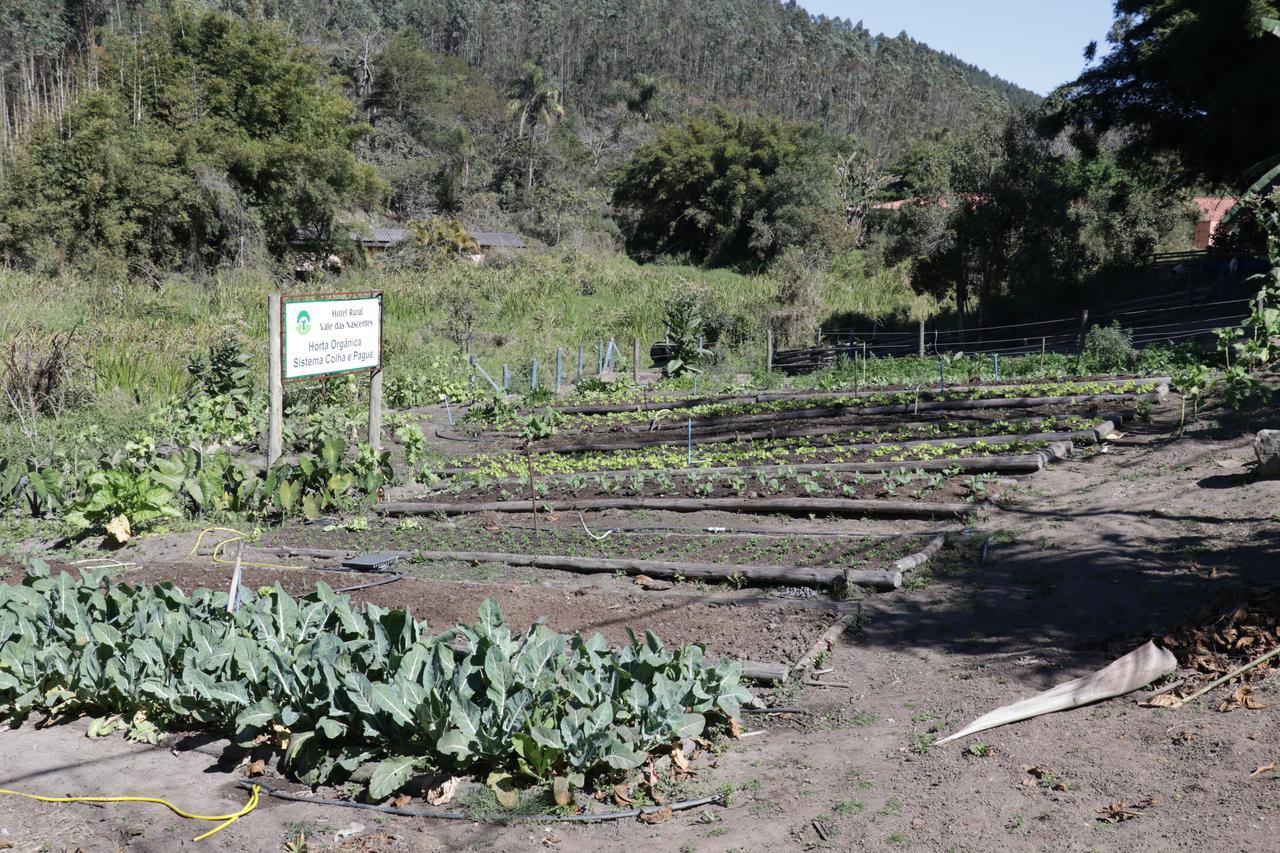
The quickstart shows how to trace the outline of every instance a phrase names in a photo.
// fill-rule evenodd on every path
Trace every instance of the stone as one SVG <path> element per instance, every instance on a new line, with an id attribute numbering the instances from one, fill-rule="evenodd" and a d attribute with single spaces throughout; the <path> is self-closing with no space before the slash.
<path id="1" fill-rule="evenodd" d="M 1257 432 L 1254 442 L 1254 449 L 1259 462 L 1258 474 L 1263 477 L 1280 478 L 1280 430 L 1268 430 L 1264 429 Z"/>

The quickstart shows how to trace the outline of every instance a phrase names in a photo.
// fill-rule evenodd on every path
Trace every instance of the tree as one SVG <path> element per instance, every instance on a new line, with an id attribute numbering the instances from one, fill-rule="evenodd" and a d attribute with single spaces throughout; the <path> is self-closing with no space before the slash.
<path id="1" fill-rule="evenodd" d="M 508 88 L 509 100 L 509 111 L 518 117 L 517 139 L 527 139 L 528 146 L 526 192 L 533 191 L 535 158 L 538 143 L 537 130 L 542 127 L 545 144 L 552 129 L 564 113 L 560 92 L 545 70 L 533 63 L 527 63 L 523 66 L 521 76 L 512 81 Z"/>
<path id="2" fill-rule="evenodd" d="M 364 129 L 352 120 L 354 105 L 340 93 L 313 56 L 290 42 L 278 24 L 244 22 L 221 13 L 177 9 L 149 19 L 139 36 L 105 36 L 98 89 L 69 108 L 61 123 L 46 122 L 18 155 L 0 188 L 0 248 L 15 258 L 31 260 L 48 245 L 68 261 L 93 264 L 96 257 L 118 265 L 144 263 L 165 269 L 183 265 L 195 268 L 242 261 L 251 244 L 283 253 L 298 229 L 323 244 L 332 232 L 335 216 L 347 207 L 377 205 L 384 187 L 372 168 L 357 162 L 351 148 Z"/>
<path id="3" fill-rule="evenodd" d="M 1265 0 L 1117 0 L 1116 20 L 1107 39 L 1112 49 L 1092 67 L 1054 93 L 1050 128 L 1076 127 L 1087 144 L 1110 129 L 1123 132 L 1125 162 L 1168 184 L 1184 186 L 1195 181 L 1241 186 L 1277 162 L 1276 140 L 1280 137 L 1280 41 L 1268 34 L 1262 17 L 1280 17 L 1280 2 Z M 1092 60 L 1097 45 L 1090 45 L 1085 56 Z"/>
<path id="4" fill-rule="evenodd" d="M 805 242 L 817 229 L 815 222 L 822 208 L 832 213 L 838 203 L 832 186 L 832 174 L 820 134 L 811 126 L 737 116 L 720 109 L 670 128 L 636 151 L 615 182 L 614 205 L 626 211 L 627 250 L 641 257 L 684 254 L 699 262 L 730 263 L 765 262 L 790 246 Z"/>

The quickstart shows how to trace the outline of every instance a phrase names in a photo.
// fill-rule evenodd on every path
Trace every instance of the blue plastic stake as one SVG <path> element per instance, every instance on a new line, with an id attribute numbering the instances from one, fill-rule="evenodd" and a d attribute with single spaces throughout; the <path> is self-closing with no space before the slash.
<path id="1" fill-rule="evenodd" d="M 585 346 L 580 344 L 578 348 L 577 371 L 577 378 L 580 380 L 583 374 L 584 360 L 584 354 Z"/>
<path id="2" fill-rule="evenodd" d="M 560 348 L 556 348 L 555 371 L 555 385 L 554 390 L 557 395 L 560 394 L 562 374 L 562 353 Z"/>
<path id="3" fill-rule="evenodd" d="M 537 389 L 538 362 L 536 357 L 533 357 L 531 365 L 531 389 Z"/>
<path id="4" fill-rule="evenodd" d="M 940 358 L 938 362 L 940 375 L 940 392 L 945 390 L 945 362 Z"/>
<path id="5" fill-rule="evenodd" d="M 695 374 L 693 378 L 693 395 L 696 399 L 697 395 L 698 376 Z"/>
<path id="6" fill-rule="evenodd" d="M 502 387 L 504 392 L 508 391 L 510 384 L 510 374 L 508 366 L 505 362 L 502 366 Z"/>
<path id="7" fill-rule="evenodd" d="M 1000 382 L 1000 373 L 999 354 L 995 353 L 993 356 L 994 362 L 995 377 L 995 381 Z"/>
<path id="8" fill-rule="evenodd" d="M 605 343 L 603 339 L 600 339 L 598 343 L 597 354 L 597 374 L 602 374 L 604 370 L 604 355 Z"/>
<path id="9" fill-rule="evenodd" d="M 690 416 L 688 421 L 687 460 L 687 467 L 692 468 L 692 420 Z"/>
<path id="10" fill-rule="evenodd" d="M 451 410 L 449 399 L 446 395 L 444 401 L 446 407 L 446 411 L 448 418 L 449 423 L 451 427 L 454 426 L 454 419 L 452 415 Z"/>

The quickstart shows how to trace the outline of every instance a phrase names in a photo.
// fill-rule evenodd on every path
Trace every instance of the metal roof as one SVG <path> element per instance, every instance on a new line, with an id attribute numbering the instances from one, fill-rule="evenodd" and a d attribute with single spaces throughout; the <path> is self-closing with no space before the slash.
<path id="1" fill-rule="evenodd" d="M 481 248 L 525 248 L 526 244 L 518 233 L 513 232 L 470 230 L 467 231 Z"/>
<path id="2" fill-rule="evenodd" d="M 351 238 L 367 246 L 374 245 L 389 246 L 407 242 L 409 234 L 405 228 L 373 226 L 368 234 L 364 234 L 356 232 L 351 232 Z"/>

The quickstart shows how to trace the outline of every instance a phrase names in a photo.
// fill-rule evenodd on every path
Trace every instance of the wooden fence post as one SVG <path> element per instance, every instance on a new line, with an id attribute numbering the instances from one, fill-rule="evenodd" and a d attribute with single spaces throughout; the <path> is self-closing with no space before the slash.
<path id="1" fill-rule="evenodd" d="M 382 450 L 381 437 L 383 385 L 383 369 L 379 367 L 371 373 L 370 382 L 370 394 L 368 428 L 368 443 L 375 450 Z"/>
<path id="2" fill-rule="evenodd" d="M 918 339 L 918 356 L 922 359 L 925 355 L 925 345 L 926 323 L 924 319 L 919 320 Z"/>
<path id="3" fill-rule="evenodd" d="M 282 302 L 280 294 L 269 294 L 269 341 L 268 346 L 269 360 L 269 401 L 267 447 L 267 463 L 269 468 L 281 457 L 283 446 L 283 399 L 281 352 Z"/>
<path id="4" fill-rule="evenodd" d="M 765 373 L 771 373 L 773 368 L 774 342 L 774 337 L 772 327 L 766 329 L 766 346 L 765 369 Z"/>

